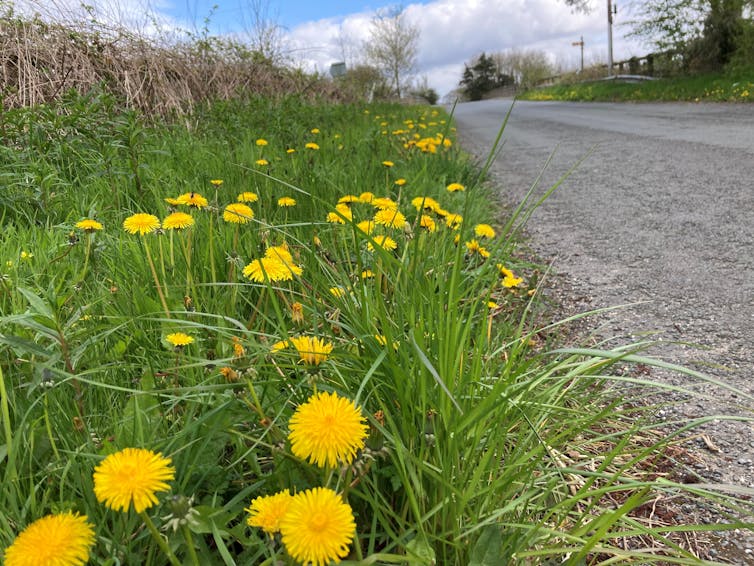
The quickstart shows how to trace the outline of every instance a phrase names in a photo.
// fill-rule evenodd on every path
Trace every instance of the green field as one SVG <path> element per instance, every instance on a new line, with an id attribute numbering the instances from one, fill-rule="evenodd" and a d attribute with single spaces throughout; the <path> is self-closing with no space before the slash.
<path id="1" fill-rule="evenodd" d="M 56 555 L 59 564 L 230 564 L 325 563 L 338 558 L 352 564 L 519 564 L 699 563 L 683 533 L 734 528 L 751 502 L 678 481 L 667 448 L 678 443 L 678 432 L 659 432 L 642 397 L 662 387 L 614 367 L 656 362 L 640 357 L 641 344 L 610 350 L 567 348 L 560 334 L 569 321 L 554 321 L 538 287 L 542 269 L 523 252 L 519 230 L 545 189 L 511 211 L 500 206 L 481 166 L 458 149 L 451 117 L 435 107 L 313 103 L 286 96 L 199 107 L 189 118 L 154 122 L 119 109 L 108 95 L 68 96 L 59 104 L 9 111 L 2 115 L 0 343 L 0 476 L 0 548 L 6 549 L 6 564 L 37 564 Z M 722 525 L 684 525 L 653 520 L 654 512 L 697 497 L 729 519 Z M 619 397 L 605 383 L 635 383 Z M 44 517 L 64 530 L 46 531 Z"/>

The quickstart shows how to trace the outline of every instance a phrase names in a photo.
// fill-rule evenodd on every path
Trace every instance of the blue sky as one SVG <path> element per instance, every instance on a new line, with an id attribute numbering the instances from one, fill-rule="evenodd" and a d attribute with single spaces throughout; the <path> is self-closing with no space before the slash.
<path id="1" fill-rule="evenodd" d="M 607 22 L 605 1 L 592 0 L 593 12 L 586 14 L 574 12 L 561 0 L 407 0 L 402 3 L 407 19 L 419 30 L 418 55 L 414 80 L 426 82 L 443 96 L 457 87 L 466 62 L 470 62 L 483 52 L 488 53 L 535 50 L 545 52 L 553 63 L 565 70 L 577 69 L 580 50 L 571 44 L 584 37 L 586 65 L 607 60 Z M 92 7 L 100 19 L 114 21 L 148 34 L 180 30 L 199 31 L 208 17 L 211 34 L 242 34 L 236 36 L 246 41 L 254 29 L 254 10 L 249 6 L 260 6 L 262 19 L 279 29 L 280 50 L 288 59 L 290 64 L 308 71 L 326 73 L 333 62 L 345 61 L 349 67 L 364 61 L 364 42 L 368 41 L 371 22 L 378 10 L 399 4 L 382 0 L 363 1 L 350 0 L 83 0 Z M 614 29 L 614 60 L 619 61 L 648 53 L 651 49 L 627 38 L 619 24 L 630 19 L 621 5 Z M 16 0 L 17 5 L 27 4 L 33 10 L 54 18 L 60 12 L 90 17 L 80 9 L 82 0 Z"/>

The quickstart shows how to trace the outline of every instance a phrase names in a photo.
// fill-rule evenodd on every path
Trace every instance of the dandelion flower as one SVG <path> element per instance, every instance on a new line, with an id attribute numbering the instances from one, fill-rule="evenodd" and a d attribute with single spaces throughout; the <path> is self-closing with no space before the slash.
<path id="1" fill-rule="evenodd" d="M 320 467 L 334 467 L 339 464 L 348 465 L 355 459 L 357 452 L 364 447 L 369 428 L 361 411 L 351 400 L 337 395 L 337 393 L 319 392 L 297 408 L 289 423 L 289 438 L 293 454 Z"/>
<path id="2" fill-rule="evenodd" d="M 287 340 L 283 340 L 277 342 L 272 345 L 271 350 L 273 353 L 278 352 L 289 347 L 291 343 Z"/>
<path id="3" fill-rule="evenodd" d="M 194 338 L 187 334 L 180 332 L 172 333 L 167 335 L 165 339 L 168 343 L 175 347 L 184 347 L 193 343 L 194 342 Z"/>
<path id="4" fill-rule="evenodd" d="M 340 197 L 337 203 L 340 204 L 348 204 L 355 203 L 359 202 L 359 197 L 358 197 L 354 195 L 345 195 L 341 197 Z"/>
<path id="5" fill-rule="evenodd" d="M 31 252 L 25 251 L 21 251 L 20 255 L 20 259 L 23 261 L 30 261 L 34 256 L 35 255 Z"/>
<path id="6" fill-rule="evenodd" d="M 320 148 L 321 147 L 317 144 L 313 142 L 309 142 L 305 144 L 305 148 L 307 149 L 314 150 L 319 150 Z"/>
<path id="7" fill-rule="evenodd" d="M 394 166 L 394 162 L 387 160 L 381 162 L 384 167 L 390 168 Z"/>
<path id="8" fill-rule="evenodd" d="M 463 219 L 462 215 L 454 213 L 448 213 L 445 217 L 445 221 L 447 226 L 453 229 L 458 229 L 462 223 Z"/>
<path id="9" fill-rule="evenodd" d="M 292 498 L 288 490 L 268 496 L 263 496 L 257 497 L 251 501 L 250 507 L 245 509 L 249 514 L 247 521 L 248 526 L 260 528 L 271 536 L 280 531 L 280 523 L 288 508 Z"/>
<path id="10" fill-rule="evenodd" d="M 367 191 L 363 192 L 359 195 L 359 202 L 367 204 L 371 204 L 375 197 L 375 196 L 372 192 Z"/>
<path id="11" fill-rule="evenodd" d="M 437 227 L 435 222 L 433 218 L 425 214 L 421 215 L 419 223 L 420 227 L 426 230 L 431 233 L 436 231 Z"/>
<path id="12" fill-rule="evenodd" d="M 252 209 L 247 205 L 240 202 L 235 203 L 232 203 L 226 206 L 223 212 L 223 218 L 226 222 L 240 224 L 247 224 L 254 216 Z"/>
<path id="13" fill-rule="evenodd" d="M 76 223 L 75 227 L 80 229 L 87 233 L 91 233 L 97 231 L 103 230 L 103 225 L 99 222 L 95 220 L 91 219 L 86 219 Z"/>
<path id="14" fill-rule="evenodd" d="M 346 221 L 352 221 L 353 217 L 353 213 L 347 204 L 338 204 L 335 208 L 336 212 L 332 212 L 328 213 L 326 220 L 331 223 L 336 223 L 345 224 Z"/>
<path id="15" fill-rule="evenodd" d="M 232 337 L 234 354 L 234 358 L 240 358 L 245 356 L 246 352 L 241 342 L 241 339 L 235 336 Z"/>
<path id="16" fill-rule="evenodd" d="M 286 148 L 286 153 L 290 155 L 291 154 L 295 153 L 297 151 L 293 148 L 288 148 L 287 150 Z"/>
<path id="17" fill-rule="evenodd" d="M 373 238 L 375 244 L 386 250 L 391 251 L 397 249 L 397 242 L 388 236 L 384 235 L 378 235 Z M 374 247 L 371 241 L 366 245 L 370 251 L 374 251 Z"/>
<path id="18" fill-rule="evenodd" d="M 268 144 L 267 140 L 263 139 L 264 138 L 260 138 L 256 140 L 255 143 L 257 146 L 262 147 L 267 146 Z"/>
<path id="19" fill-rule="evenodd" d="M 295 302 L 290 305 L 291 314 L 291 318 L 294 323 L 300 324 L 304 322 L 304 316 L 303 305 L 299 302 Z"/>
<path id="20" fill-rule="evenodd" d="M 269 161 L 263 158 L 261 158 L 255 161 L 256 165 L 262 166 L 266 166 L 269 165 Z"/>
<path id="21" fill-rule="evenodd" d="M 494 229 L 488 224 L 477 224 L 474 228 L 474 232 L 477 237 L 489 238 L 490 239 L 494 238 L 496 234 Z"/>
<path id="22" fill-rule="evenodd" d="M 469 253 L 473 255 L 475 253 L 479 255 L 483 258 L 487 258 L 490 254 L 488 250 L 479 244 L 478 240 L 473 239 L 464 243 Z"/>
<path id="23" fill-rule="evenodd" d="M 382 210 L 397 210 L 399 204 L 389 198 L 385 197 L 381 197 L 379 198 L 373 198 L 370 204 L 376 208 Z"/>
<path id="24" fill-rule="evenodd" d="M 423 209 L 432 211 L 437 212 L 441 208 L 438 202 L 434 198 L 423 196 L 415 197 L 411 202 L 412 206 L 418 210 Z"/>
<path id="25" fill-rule="evenodd" d="M 455 182 L 450 184 L 446 186 L 447 191 L 452 192 L 456 192 L 465 191 L 465 186 L 459 183 Z"/>
<path id="26" fill-rule="evenodd" d="M 317 134 L 321 133 L 320 132 L 319 128 L 314 128 L 310 130 L 311 133 L 316 135 Z"/>
<path id="27" fill-rule="evenodd" d="M 361 272 L 360 276 L 363 280 L 364 279 L 374 278 L 374 273 L 371 269 L 366 269 Z"/>
<path id="28" fill-rule="evenodd" d="M 367 235 L 371 235 L 374 230 L 376 225 L 373 220 L 365 220 L 356 224 L 357 229 Z"/>
<path id="29" fill-rule="evenodd" d="M 198 193 L 193 191 L 191 192 L 183 194 L 176 198 L 177 204 L 185 205 L 199 209 L 204 208 L 208 206 L 208 201 L 205 197 Z"/>
<path id="30" fill-rule="evenodd" d="M 282 198 L 278 199 L 277 203 L 279 207 L 292 207 L 296 205 L 296 201 L 294 198 L 290 197 L 280 197 Z"/>
<path id="31" fill-rule="evenodd" d="M 345 296 L 346 292 L 344 288 L 339 286 L 335 286 L 330 288 L 329 291 L 335 298 L 341 298 Z"/>
<path id="32" fill-rule="evenodd" d="M 132 503 L 136 512 L 140 513 L 156 504 L 157 500 L 155 493 L 168 490 L 169 486 L 166 481 L 174 479 L 175 472 L 170 459 L 149 450 L 138 448 L 126 448 L 108 456 L 95 467 L 94 474 L 94 492 L 97 500 L 111 509 L 118 511 L 127 511 Z"/>
<path id="33" fill-rule="evenodd" d="M 403 178 L 398 178 L 394 183 L 395 185 L 400 187 L 405 185 L 407 181 Z"/>
<path id="34" fill-rule="evenodd" d="M 282 541 L 290 555 L 302 564 L 310 564 L 314 566 L 325 566 L 331 563 L 337 563 L 349 554 L 349 546 L 353 541 L 356 525 L 351 507 L 335 492 L 328 488 L 319 487 L 298 493 L 292 499 L 285 514 L 280 523 Z"/>
<path id="35" fill-rule="evenodd" d="M 223 180 L 221 179 L 211 179 L 210 182 L 213 186 L 218 187 L 222 185 L 223 184 Z"/>
<path id="36" fill-rule="evenodd" d="M 160 226 L 160 221 L 156 216 L 144 213 L 137 213 L 125 219 L 123 223 L 123 228 L 131 234 L 137 234 L 144 235 L 156 231 Z"/>
<path id="37" fill-rule="evenodd" d="M 243 268 L 243 275 L 255 282 L 263 282 L 267 279 L 273 282 L 292 280 L 294 275 L 299 275 L 303 272 L 301 268 L 292 264 L 287 264 L 275 258 L 269 257 L 265 257 L 253 261 Z"/>
<path id="38" fill-rule="evenodd" d="M 290 338 L 290 341 L 296 349 L 301 360 L 305 363 L 311 365 L 318 365 L 327 360 L 333 349 L 333 345 L 320 338 L 305 336 L 301 337 Z"/>
<path id="39" fill-rule="evenodd" d="M 252 203 L 258 201 L 258 196 L 256 193 L 247 191 L 248 192 L 243 192 L 238 195 L 237 200 L 238 202 L 247 203 Z"/>
<path id="40" fill-rule="evenodd" d="M 87 517 L 68 512 L 44 516 L 26 527 L 4 552 L 5 566 L 80 566 L 88 562 L 90 547 L 95 543 L 95 534 L 92 525 L 87 522 Z"/>
<path id="41" fill-rule="evenodd" d="M 194 224 L 194 220 L 192 216 L 186 213 L 180 212 L 175 212 L 168 215 L 162 222 L 162 227 L 166 230 L 181 230 L 189 227 Z"/>
<path id="42" fill-rule="evenodd" d="M 523 282 L 523 278 L 517 278 L 511 270 L 505 267 L 501 264 L 497 264 L 497 267 L 503 277 L 503 286 L 507 288 L 513 288 L 518 286 Z"/>
<path id="43" fill-rule="evenodd" d="M 266 249 L 264 256 L 269 258 L 273 258 L 278 260 L 286 264 L 293 264 L 293 257 L 285 243 L 278 246 L 272 246 Z"/>
<path id="44" fill-rule="evenodd" d="M 406 224 L 405 216 L 397 210 L 391 209 L 384 209 L 377 212 L 374 217 L 374 221 L 376 224 L 383 225 L 390 228 L 402 229 Z"/>

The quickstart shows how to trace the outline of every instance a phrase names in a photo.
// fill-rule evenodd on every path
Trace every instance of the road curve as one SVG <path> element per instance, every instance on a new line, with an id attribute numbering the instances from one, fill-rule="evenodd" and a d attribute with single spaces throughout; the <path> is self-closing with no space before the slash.
<path id="1" fill-rule="evenodd" d="M 638 335 L 649 332 L 664 345 L 651 351 L 655 356 L 700 370 L 754 396 L 754 113 L 754 105 L 702 104 L 644 104 L 516 102 L 503 135 L 504 147 L 492 170 L 505 202 L 517 204 L 553 152 L 553 158 L 543 176 L 540 193 L 585 155 L 592 152 L 533 216 L 528 225 L 533 247 L 560 272 L 566 273 L 585 309 L 649 301 L 611 314 L 606 332 L 615 336 Z M 750 423 L 717 422 L 707 430 L 721 450 L 713 480 L 754 487 L 754 429 Z M 459 104 L 453 112 L 462 146 L 481 159 L 486 156 L 512 102 L 508 99 Z M 684 418 L 727 413 L 754 417 L 754 404 L 734 392 L 699 388 L 713 396 L 713 400 L 694 399 L 672 410 Z M 658 376 L 687 386 L 687 377 Z"/>

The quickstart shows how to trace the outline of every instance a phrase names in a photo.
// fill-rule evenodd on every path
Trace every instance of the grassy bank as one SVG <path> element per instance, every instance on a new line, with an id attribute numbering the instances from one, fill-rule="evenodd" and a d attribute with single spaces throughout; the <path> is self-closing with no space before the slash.
<path id="1" fill-rule="evenodd" d="M 644 563 L 699 563 L 679 532 L 733 528 L 749 502 L 676 481 L 664 450 L 676 437 L 657 433 L 642 402 L 604 391 L 603 381 L 618 379 L 655 387 L 628 373 L 612 378 L 612 366 L 641 360 L 633 347 L 610 351 L 566 349 L 557 340 L 559 323 L 543 314 L 536 287 L 538 269 L 517 254 L 517 230 L 531 203 L 503 216 L 479 167 L 457 150 L 450 117 L 430 107 L 318 105 L 292 98 L 226 102 L 199 109 L 188 122 L 146 125 L 138 114 L 117 112 L 108 96 L 69 97 L 63 104 L 4 113 L 2 145 L 0 335 L 2 446 L 0 453 L 0 546 L 19 560 L 67 548 L 34 528 L 43 517 L 65 523 L 94 564 L 257 564 L 321 562 L 338 557 L 358 564 Z M 728 524 L 684 526 L 656 519 L 676 501 L 698 497 L 728 516 Z"/>
<path id="2" fill-rule="evenodd" d="M 518 96 L 523 100 L 552 100 L 620 102 L 665 101 L 712 102 L 754 102 L 754 81 L 751 75 L 732 76 L 721 74 L 706 74 L 693 76 L 661 79 L 637 82 L 613 81 L 598 81 L 564 84 L 531 90 Z"/>

